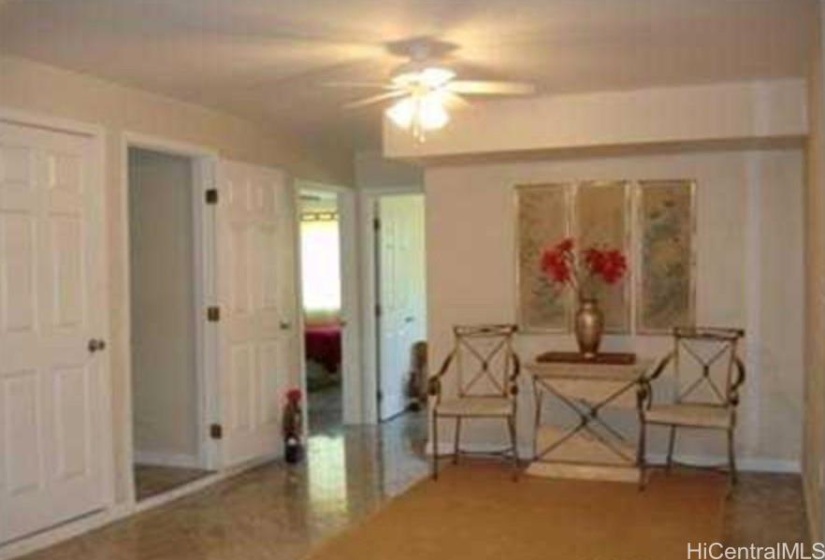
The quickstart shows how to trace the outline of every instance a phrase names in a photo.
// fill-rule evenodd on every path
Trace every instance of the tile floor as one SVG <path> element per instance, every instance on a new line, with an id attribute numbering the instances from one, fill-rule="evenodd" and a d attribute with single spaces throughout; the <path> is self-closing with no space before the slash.
<path id="1" fill-rule="evenodd" d="M 245 473 L 163 507 L 140 514 L 30 556 L 26 560 L 158 560 L 162 559 L 295 560 L 302 558 L 318 543 L 377 510 L 385 502 L 428 474 L 428 464 L 424 457 L 425 427 L 423 413 L 405 415 L 379 427 L 357 427 L 313 436 L 309 441 L 307 461 L 297 467 L 273 463 Z M 793 542 L 805 538 L 805 522 L 800 482 L 797 476 L 746 473 L 731 498 L 726 512 L 725 537 L 728 543 Z"/>
<path id="2" fill-rule="evenodd" d="M 161 494 L 173 489 L 209 475 L 211 471 L 200 469 L 183 468 L 152 465 L 135 464 L 134 469 L 134 476 L 136 496 L 138 501 Z"/>

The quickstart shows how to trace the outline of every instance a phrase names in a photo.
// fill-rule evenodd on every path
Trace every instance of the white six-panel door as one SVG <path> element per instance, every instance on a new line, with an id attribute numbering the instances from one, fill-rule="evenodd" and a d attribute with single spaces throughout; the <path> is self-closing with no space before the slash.
<path id="1" fill-rule="evenodd" d="M 218 291 L 221 308 L 219 354 L 220 404 L 223 429 L 222 453 L 224 467 L 281 452 L 280 413 L 289 373 L 297 364 L 297 342 L 295 338 L 294 240 L 292 233 L 292 199 L 283 172 L 240 163 L 222 161 L 219 174 L 219 201 L 217 207 Z"/>
<path id="2" fill-rule="evenodd" d="M 424 208 L 423 195 L 397 195 L 382 197 L 379 202 L 380 227 L 379 234 L 379 260 L 380 332 L 379 343 L 380 395 L 379 417 L 383 420 L 403 412 L 406 406 L 405 385 L 409 370 L 411 347 L 416 341 L 425 339 L 425 329 Z"/>
<path id="3" fill-rule="evenodd" d="M 107 495 L 103 465 L 106 453 L 103 411 L 103 355 L 96 350 L 102 331 L 101 226 L 102 192 L 95 176 L 94 141 L 89 137 L 0 122 L 0 544 L 105 507 Z"/>

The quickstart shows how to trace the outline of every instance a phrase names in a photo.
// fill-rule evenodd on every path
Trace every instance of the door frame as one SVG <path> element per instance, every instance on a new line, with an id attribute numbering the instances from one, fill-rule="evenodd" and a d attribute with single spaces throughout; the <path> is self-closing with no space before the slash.
<path id="1" fill-rule="evenodd" d="M 375 222 L 378 218 L 376 209 L 381 198 L 389 196 L 401 196 L 415 194 L 426 195 L 423 186 L 411 185 L 403 187 L 372 189 L 359 191 L 358 196 L 361 257 L 360 277 L 361 281 L 361 318 L 362 330 L 361 345 L 363 380 L 363 422 L 369 424 L 376 424 L 380 423 L 377 396 L 380 372 L 378 357 L 378 332 L 379 324 L 376 314 L 379 297 L 377 281 L 378 265 L 374 249 L 377 241 Z"/>
<path id="2" fill-rule="evenodd" d="M 102 339 L 111 342 L 110 280 L 110 246 L 107 226 L 109 218 L 106 187 L 106 131 L 102 126 L 65 118 L 8 107 L 0 105 L 0 122 L 15 125 L 71 134 L 88 138 L 91 144 L 90 181 L 99 196 L 95 210 L 98 217 L 99 250 L 97 268 L 100 285 L 95 287 L 97 301 L 104 303 L 95 312 L 95 325 Z M 102 499 L 104 509 L 97 513 L 92 513 L 88 518 L 103 517 L 116 506 L 116 493 L 115 428 L 112 375 L 113 369 L 113 353 L 109 350 L 107 359 L 101 359 L 99 366 L 101 430 L 101 474 L 103 478 Z M 73 522 L 69 520 L 54 527 L 0 545 L 0 558 L 10 557 L 29 552 L 33 543 Z"/>
<path id="3" fill-rule="evenodd" d="M 341 299 L 341 314 L 346 326 L 342 334 L 342 392 L 343 424 L 348 425 L 365 423 L 363 391 L 364 382 L 361 352 L 362 333 L 360 316 L 359 269 L 359 251 L 357 229 L 357 204 L 356 193 L 352 188 L 315 182 L 296 178 L 293 182 L 295 220 L 296 290 L 298 301 L 297 323 L 300 336 L 300 386 L 306 402 L 308 398 L 306 384 L 306 360 L 303 334 L 305 327 L 303 312 L 303 300 L 301 264 L 300 203 L 300 193 L 304 190 L 318 191 L 335 194 L 337 198 L 337 208 L 339 216 Z M 305 433 L 308 429 L 308 404 L 303 407 Z"/>
<path id="4" fill-rule="evenodd" d="M 208 148 L 124 130 L 121 136 L 121 169 L 120 194 L 121 198 L 120 249 L 127 257 L 124 264 L 126 272 L 123 281 L 125 290 L 123 327 L 125 340 L 131 341 L 131 296 L 129 220 L 129 177 L 128 154 L 130 148 L 138 148 L 191 159 L 193 164 L 192 204 L 193 212 L 193 232 L 195 339 L 195 358 L 197 389 L 197 400 L 198 462 L 200 467 L 209 470 L 218 470 L 220 466 L 219 442 L 209 437 L 208 425 L 218 417 L 217 370 L 217 325 L 204 320 L 204 309 L 217 301 L 215 271 L 216 244 L 215 217 L 205 202 L 206 190 L 215 188 L 218 159 L 218 153 Z M 132 406 L 133 402 L 131 357 L 132 345 L 128 344 L 124 368 L 125 372 L 124 407 L 127 420 L 123 429 L 124 449 L 122 468 L 129 473 L 133 472 L 134 456 L 134 427 L 132 419 Z M 128 503 L 137 503 L 134 483 L 128 485 Z"/>

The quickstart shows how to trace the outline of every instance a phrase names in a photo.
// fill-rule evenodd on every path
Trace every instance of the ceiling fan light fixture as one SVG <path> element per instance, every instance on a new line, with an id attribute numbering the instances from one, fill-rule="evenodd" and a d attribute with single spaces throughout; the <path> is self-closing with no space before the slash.
<path id="1" fill-rule="evenodd" d="M 388 118 L 398 127 L 404 129 L 409 129 L 412 125 L 417 109 L 415 100 L 411 97 L 405 97 L 393 105 L 385 112 Z"/>
<path id="2" fill-rule="evenodd" d="M 418 120 L 423 130 L 436 130 L 444 127 L 449 121 L 449 115 L 444 106 L 442 96 L 437 94 L 437 92 L 433 92 L 422 97 L 419 102 L 418 113 Z"/>
<path id="3" fill-rule="evenodd" d="M 412 94 L 398 101 L 385 112 L 390 121 L 401 129 L 412 131 L 417 140 L 423 142 L 427 131 L 433 131 L 444 127 L 449 121 L 449 115 L 444 105 L 445 97 L 443 90 L 436 90 L 422 95 Z"/>
<path id="4" fill-rule="evenodd" d="M 412 63 L 403 66 L 397 70 L 392 79 L 393 84 L 400 87 L 423 87 L 429 89 L 434 89 L 442 87 L 456 76 L 455 72 L 448 68 L 440 66 L 422 66 Z"/>

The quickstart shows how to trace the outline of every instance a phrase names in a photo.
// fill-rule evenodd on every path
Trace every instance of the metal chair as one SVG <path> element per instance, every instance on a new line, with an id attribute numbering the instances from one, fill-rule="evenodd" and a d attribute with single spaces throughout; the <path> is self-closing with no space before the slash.
<path id="1" fill-rule="evenodd" d="M 511 453 L 515 479 L 518 475 L 519 461 L 517 450 L 516 423 L 517 378 L 520 372 L 520 361 L 512 346 L 513 338 L 517 330 L 515 324 L 454 326 L 454 346 L 437 373 L 429 380 L 429 393 L 433 399 L 432 406 L 432 435 L 433 439 L 432 476 L 437 480 L 439 455 L 438 422 L 440 418 L 455 418 L 455 429 L 453 461 L 458 462 L 461 427 L 463 419 L 498 418 L 506 420 L 511 443 L 510 449 L 502 451 Z M 442 398 L 442 379 L 450 371 L 455 371 L 457 394 L 451 398 Z"/>
<path id="2" fill-rule="evenodd" d="M 643 380 L 638 391 L 640 426 L 639 459 L 641 489 L 646 485 L 646 429 L 649 424 L 670 427 L 666 464 L 668 473 L 672 465 L 677 428 L 712 429 L 727 432 L 728 468 L 731 485 L 737 482 L 734 440 L 737 406 L 739 402 L 739 390 L 745 379 L 745 368 L 737 353 L 737 344 L 744 335 L 744 330 L 730 328 L 692 327 L 673 329 L 674 349 L 658 363 L 652 374 Z M 669 365 L 673 366 L 674 377 L 673 398 L 667 403 L 654 403 L 652 382 L 658 379 Z"/>

